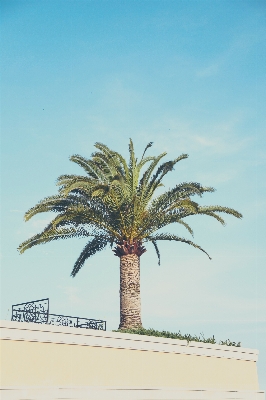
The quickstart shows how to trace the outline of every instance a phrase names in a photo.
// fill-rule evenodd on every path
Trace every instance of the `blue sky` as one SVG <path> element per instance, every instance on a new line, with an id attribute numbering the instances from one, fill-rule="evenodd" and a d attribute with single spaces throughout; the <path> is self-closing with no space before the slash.
<path id="1" fill-rule="evenodd" d="M 205 217 L 191 217 L 189 221 L 195 232 L 195 241 L 210 253 L 212 262 L 204 254 L 185 244 L 161 244 L 162 266 L 158 266 L 153 247 L 141 259 L 141 280 L 143 325 L 147 327 L 198 334 L 242 342 L 243 347 L 258 348 L 260 352 L 258 367 L 261 388 L 266 389 L 266 354 L 265 335 L 266 331 L 265 170 L 265 27 L 266 7 L 264 1 L 180 1 L 12 1 L 1 1 L 2 35 L 1 174 L 1 319 L 9 319 L 12 304 L 49 296 L 52 312 L 106 319 L 108 329 L 116 329 L 119 322 L 119 261 L 108 249 L 88 260 L 75 279 L 70 278 L 71 269 L 85 242 L 81 240 L 64 241 L 34 248 L 19 256 L 16 249 L 20 243 L 43 228 L 52 217 L 43 213 L 26 223 L 22 220 L 24 212 L 45 197 L 56 193 L 55 180 L 61 174 L 81 173 L 78 167 L 69 161 L 69 155 L 78 154 L 89 157 L 97 140 L 126 155 L 130 136 L 139 154 L 150 140 L 154 142 L 150 155 L 167 151 L 168 160 L 187 152 L 190 158 L 181 162 L 165 181 L 166 188 L 183 181 L 194 181 L 215 187 L 217 191 L 198 201 L 202 204 L 216 204 L 233 207 L 244 214 L 242 221 L 228 216 L 226 228 Z M 182 227 L 172 229 L 180 235 L 189 237 Z"/>

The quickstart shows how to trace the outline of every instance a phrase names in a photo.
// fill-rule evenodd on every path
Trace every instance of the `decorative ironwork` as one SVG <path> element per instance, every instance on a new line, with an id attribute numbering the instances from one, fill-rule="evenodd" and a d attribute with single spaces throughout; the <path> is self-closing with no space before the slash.
<path id="1" fill-rule="evenodd" d="M 49 311 L 49 298 L 14 305 L 12 307 L 12 316 L 11 320 L 13 321 L 24 322 L 47 323 L 48 319 Z"/>
<path id="2" fill-rule="evenodd" d="M 30 322 L 42 324 L 48 324 L 60 326 L 64 326 L 82 328 L 100 330 L 106 330 L 106 321 L 77 317 L 53 314 L 49 314 L 49 298 L 13 305 L 12 308 L 12 315 L 11 320 L 21 322 Z"/>

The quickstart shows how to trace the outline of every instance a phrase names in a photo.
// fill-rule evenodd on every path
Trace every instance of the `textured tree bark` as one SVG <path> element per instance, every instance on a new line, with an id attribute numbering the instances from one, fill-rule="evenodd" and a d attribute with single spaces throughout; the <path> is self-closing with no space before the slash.
<path id="1" fill-rule="evenodd" d="M 135 254 L 128 254 L 120 256 L 120 322 L 119 329 L 128 329 L 133 328 L 142 327 L 141 316 L 141 310 L 140 287 L 140 257 Z"/>

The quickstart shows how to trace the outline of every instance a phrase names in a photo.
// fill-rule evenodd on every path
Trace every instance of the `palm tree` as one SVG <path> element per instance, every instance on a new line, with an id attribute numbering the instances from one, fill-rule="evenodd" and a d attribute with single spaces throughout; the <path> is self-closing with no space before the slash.
<path id="1" fill-rule="evenodd" d="M 160 265 L 159 241 L 174 241 L 186 243 L 204 252 L 210 258 L 206 251 L 191 241 L 170 233 L 161 233 L 160 229 L 173 223 L 182 224 L 193 236 L 193 231 L 184 219 L 190 215 L 202 214 L 213 217 L 224 225 L 224 220 L 220 217 L 221 212 L 241 218 L 241 214 L 233 209 L 219 206 L 202 206 L 191 200 L 192 196 L 214 191 L 213 187 L 205 187 L 198 183 L 192 182 L 186 182 L 179 184 L 163 193 L 155 196 L 163 185 L 162 181 L 166 174 L 174 169 L 175 164 L 189 156 L 185 153 L 173 160 L 159 164 L 162 158 L 166 156 L 165 152 L 157 156 L 145 156 L 148 148 L 152 146 L 152 141 L 147 145 L 140 160 L 135 157 L 133 143 L 130 139 L 129 148 L 129 163 L 117 152 L 100 143 L 95 144 L 97 151 L 88 159 L 75 154 L 69 159 L 82 167 L 86 171 L 86 176 L 74 175 L 63 175 L 58 178 L 59 194 L 45 198 L 25 214 L 26 222 L 37 213 L 52 211 L 58 213 L 52 222 L 40 233 L 23 242 L 18 249 L 20 253 L 38 244 L 46 243 L 54 240 L 78 237 L 85 237 L 89 240 L 76 261 L 71 273 L 72 277 L 76 275 L 89 257 L 102 250 L 109 244 L 113 247 L 114 254 L 120 258 L 120 322 L 119 329 L 142 327 L 141 316 L 140 285 L 140 257 L 146 250 L 143 243 L 151 242 L 155 249 Z"/>

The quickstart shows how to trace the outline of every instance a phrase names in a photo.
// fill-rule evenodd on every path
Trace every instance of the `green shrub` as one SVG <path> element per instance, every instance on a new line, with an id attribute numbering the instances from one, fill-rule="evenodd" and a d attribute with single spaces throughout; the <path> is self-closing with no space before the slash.
<path id="1" fill-rule="evenodd" d="M 159 331 L 151 328 L 147 329 L 143 328 L 134 328 L 136 329 L 131 329 L 115 330 L 112 332 L 126 333 L 144 335 L 158 337 L 162 337 L 174 339 L 186 340 L 188 343 L 192 341 L 199 342 L 215 344 L 217 343 L 214 337 L 214 336 L 207 338 L 205 338 L 202 332 L 199 336 L 187 334 L 181 334 L 181 332 L 175 333 L 167 331 Z M 238 343 L 230 341 L 230 339 L 228 339 L 224 341 L 221 341 L 217 344 L 223 345 L 240 347 L 242 343 L 238 342 Z"/>

